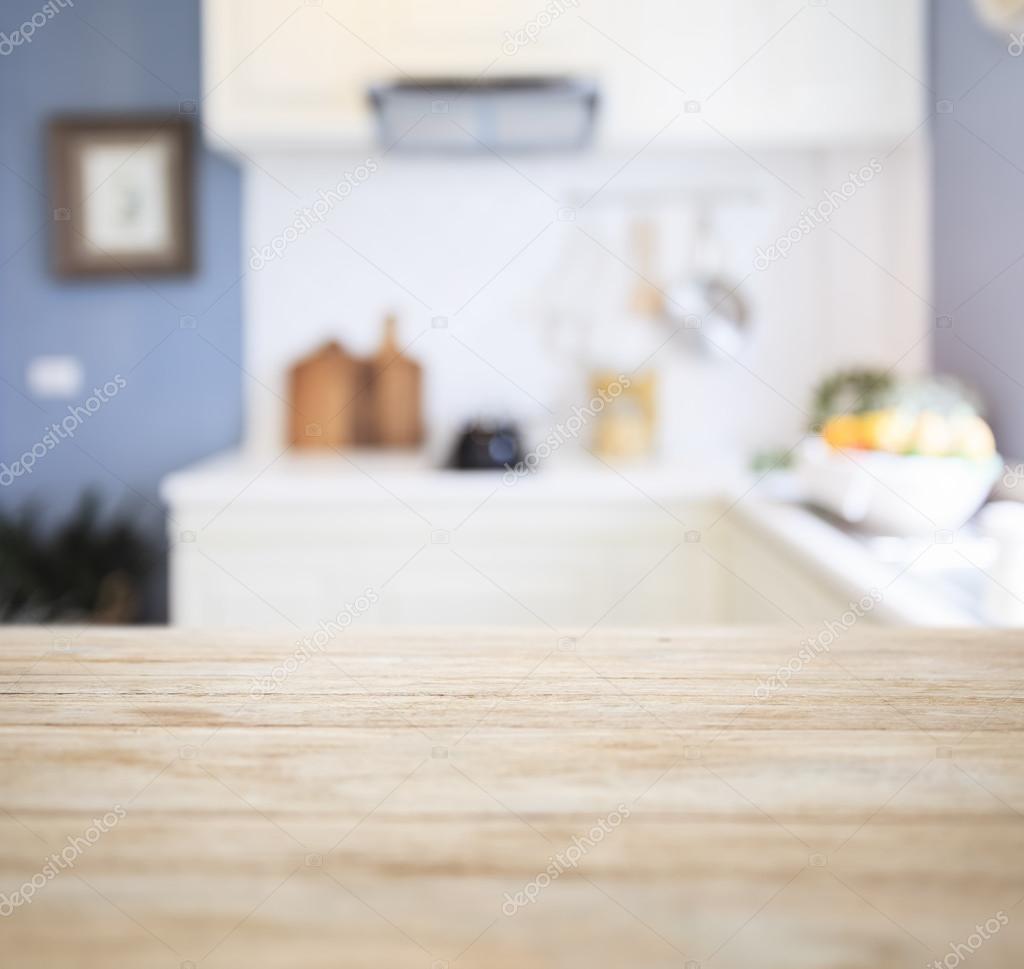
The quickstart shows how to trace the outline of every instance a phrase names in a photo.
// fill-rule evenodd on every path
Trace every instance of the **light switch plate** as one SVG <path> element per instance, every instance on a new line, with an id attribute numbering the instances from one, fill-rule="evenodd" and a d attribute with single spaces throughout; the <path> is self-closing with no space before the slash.
<path id="1" fill-rule="evenodd" d="M 79 359 L 70 355 L 42 355 L 29 360 L 26 370 L 26 384 L 31 395 L 37 398 L 56 399 L 70 399 L 79 395 L 84 383 L 84 369 Z"/>

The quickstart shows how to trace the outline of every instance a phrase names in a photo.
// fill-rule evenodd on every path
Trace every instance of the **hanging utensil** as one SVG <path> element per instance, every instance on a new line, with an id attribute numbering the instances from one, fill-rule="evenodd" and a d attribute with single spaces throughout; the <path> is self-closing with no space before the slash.
<path id="1" fill-rule="evenodd" d="M 664 304 L 664 319 L 679 332 L 683 346 L 692 353 L 709 357 L 734 356 L 743 350 L 749 338 L 749 307 L 738 291 L 740 284 L 721 271 L 721 251 L 713 239 L 707 213 L 703 208 L 698 211 L 690 269 L 679 281 L 669 286 Z"/>
<path id="2" fill-rule="evenodd" d="M 665 298 L 663 293 L 653 281 L 655 270 L 655 253 L 657 245 L 656 227 L 651 219 L 637 219 L 632 224 L 632 259 L 637 271 L 630 302 L 630 309 L 636 316 L 645 319 L 658 319 L 665 313 Z"/>

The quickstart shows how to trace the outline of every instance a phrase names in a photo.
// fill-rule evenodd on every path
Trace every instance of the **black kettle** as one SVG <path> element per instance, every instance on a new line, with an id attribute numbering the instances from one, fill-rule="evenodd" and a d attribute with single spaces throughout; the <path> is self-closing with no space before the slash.
<path id="1" fill-rule="evenodd" d="M 511 422 L 496 422 L 492 423 L 474 422 L 465 426 L 457 437 L 448 465 L 452 468 L 470 470 L 498 470 L 517 467 L 523 460 L 522 446 L 518 430 Z"/>

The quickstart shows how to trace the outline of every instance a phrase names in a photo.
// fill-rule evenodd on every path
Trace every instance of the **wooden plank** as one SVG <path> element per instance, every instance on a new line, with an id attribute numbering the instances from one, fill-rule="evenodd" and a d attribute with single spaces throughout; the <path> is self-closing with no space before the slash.
<path id="1" fill-rule="evenodd" d="M 127 629 L 4 630 L 0 635 L 0 950 L 18 967 L 83 966 L 534 966 L 887 967 L 929 965 L 955 951 L 973 967 L 1018 967 L 1024 950 L 1024 662 L 1016 633 L 855 630 L 801 664 L 783 688 L 764 691 L 768 676 L 798 655 L 801 633 L 760 630 L 590 634 L 571 644 L 544 632 L 472 630 L 342 632 L 275 681 L 298 636 Z M 27 904 L 3 904 L 72 839 L 92 836 L 66 866 L 54 867 Z M 549 882 L 541 873 L 562 853 Z"/>

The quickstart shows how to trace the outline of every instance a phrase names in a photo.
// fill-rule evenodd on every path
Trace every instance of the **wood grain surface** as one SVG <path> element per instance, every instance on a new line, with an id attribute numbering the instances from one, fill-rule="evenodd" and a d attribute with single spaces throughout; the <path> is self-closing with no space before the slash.
<path id="1" fill-rule="evenodd" d="M 780 631 L 595 632 L 573 641 L 530 632 L 340 632 L 297 653 L 296 637 L 152 630 L 8 630 L 0 634 L 0 964 L 21 967 L 459 967 L 680 967 L 805 969 L 1024 965 L 1024 650 L 1020 633 L 852 630 L 823 652 L 798 661 L 802 635 Z M 791 659 L 795 671 L 780 690 L 757 687 Z"/>

